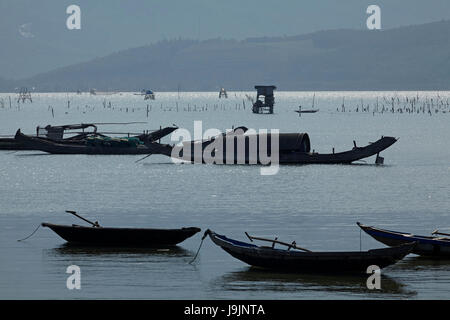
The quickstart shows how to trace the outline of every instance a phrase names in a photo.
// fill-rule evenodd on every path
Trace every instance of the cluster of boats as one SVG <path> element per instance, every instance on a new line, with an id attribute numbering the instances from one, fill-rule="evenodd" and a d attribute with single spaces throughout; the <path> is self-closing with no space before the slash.
<path id="1" fill-rule="evenodd" d="M 211 149 L 217 157 L 220 148 L 213 147 L 219 144 L 223 146 L 220 158 L 227 159 L 227 164 L 268 164 L 262 162 L 260 148 L 264 148 L 267 155 L 273 153 L 272 144 L 273 134 L 248 133 L 246 127 L 239 127 L 229 132 L 202 141 L 186 141 L 180 146 L 159 143 L 161 139 L 179 128 L 175 126 L 167 127 L 155 131 L 138 134 L 128 134 L 124 137 L 111 137 L 97 131 L 97 124 L 77 124 L 57 126 L 48 126 L 37 129 L 37 136 L 27 135 L 18 130 L 13 138 L 0 138 L 0 150 L 38 150 L 53 154 L 159 154 L 195 163 L 210 163 L 204 156 L 206 150 Z M 311 150 L 309 134 L 305 133 L 277 133 L 278 143 L 279 164 L 348 164 L 377 154 L 377 163 L 382 163 L 383 159 L 379 154 L 398 140 L 393 137 L 384 136 L 374 142 L 362 147 L 357 146 L 353 140 L 353 149 L 342 152 L 336 152 L 332 147 L 332 153 L 319 153 Z M 236 147 L 240 142 L 243 146 L 244 152 L 239 155 L 236 151 Z M 228 145 L 234 146 L 234 150 L 226 150 Z M 256 152 L 256 159 L 252 159 L 252 151 Z M 254 150 L 251 143 L 256 143 L 256 149 Z M 70 137 L 63 136 L 71 133 Z M 200 153 L 194 152 L 201 149 Z"/>
<path id="2" fill-rule="evenodd" d="M 365 251 L 335 252 L 314 252 L 291 243 L 247 235 L 250 243 L 232 239 L 208 229 L 204 233 L 202 240 L 209 236 L 212 241 L 232 256 L 252 266 L 276 270 L 303 273 L 365 273 L 368 266 L 375 265 L 381 268 L 394 264 L 410 253 L 434 257 L 450 257 L 450 235 L 436 232 L 431 236 L 427 237 L 369 227 L 358 223 L 359 227 L 373 237 L 390 247 Z M 19 129 L 14 137 L 0 139 L 0 149 L 17 150 L 38 150 L 54 154 L 160 154 L 193 162 L 207 163 L 200 152 L 200 160 L 194 151 L 212 149 L 216 153 L 221 151 L 214 147 L 217 143 L 226 146 L 231 142 L 241 141 L 244 148 L 244 163 L 249 163 L 250 141 L 258 141 L 257 146 L 261 147 L 260 139 L 265 139 L 268 153 L 272 153 L 271 146 L 272 134 L 247 133 L 247 127 L 241 127 L 206 140 L 184 142 L 178 146 L 160 143 L 160 139 L 177 130 L 176 126 L 162 128 L 156 131 L 133 134 L 117 138 L 98 132 L 96 123 L 39 127 L 35 136 L 25 135 Z M 89 223 L 90 227 L 75 225 L 61 225 L 42 223 L 42 226 L 50 228 L 69 243 L 86 245 L 107 246 L 130 246 L 137 247 L 174 246 L 200 232 L 200 228 L 194 227 L 175 229 L 120 228 L 103 227 L 97 222 L 92 222 L 71 211 L 67 211 Z M 398 141 L 393 137 L 384 137 L 363 147 L 356 146 L 356 142 L 351 150 L 335 153 L 321 154 L 311 150 L 308 133 L 279 133 L 279 164 L 347 164 L 377 154 L 377 164 L 384 161 L 378 154 Z M 270 246 L 259 246 L 251 243 L 255 240 L 269 242 Z M 228 158 L 227 148 L 223 147 L 223 159 Z M 241 159 L 234 158 L 232 162 L 242 164 Z M 71 137 L 64 137 L 66 133 L 71 133 Z M 281 245 L 286 248 L 274 248 Z M 262 163 L 258 157 L 257 163 Z"/>
<path id="3" fill-rule="evenodd" d="M 389 246 L 388 248 L 375 249 L 366 251 L 315 252 L 298 246 L 296 242 L 288 243 L 273 239 L 251 236 L 245 233 L 250 243 L 232 239 L 208 229 L 204 233 L 202 240 L 209 236 L 214 243 L 235 258 L 251 266 L 281 272 L 332 274 L 359 274 L 366 273 L 369 266 L 375 265 L 381 269 L 394 264 L 410 253 L 435 258 L 450 258 L 450 240 L 449 235 L 435 230 L 432 236 L 421 236 L 377 228 L 364 225 L 358 222 L 360 228 L 377 240 Z M 59 225 L 47 223 L 42 223 L 42 227 L 48 227 L 69 243 L 79 245 L 111 246 L 118 247 L 167 247 L 176 245 L 200 232 L 201 228 L 193 227 L 173 229 L 117 228 L 101 227 L 98 222 L 92 222 L 80 216 L 73 211 L 66 211 L 90 223 L 91 227 L 76 225 Z M 255 240 L 269 242 L 270 246 L 260 246 L 253 244 Z M 285 248 L 276 248 L 275 245 L 281 245 Z"/>

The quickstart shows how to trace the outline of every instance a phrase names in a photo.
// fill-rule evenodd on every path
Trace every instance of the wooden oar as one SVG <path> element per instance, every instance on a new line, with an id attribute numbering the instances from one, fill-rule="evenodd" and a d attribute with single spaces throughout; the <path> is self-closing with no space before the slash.
<path id="1" fill-rule="evenodd" d="M 250 239 L 251 242 L 253 242 L 253 240 L 257 240 L 271 242 L 274 244 L 277 243 L 288 247 L 288 251 L 291 248 L 293 248 L 307 252 L 313 252 L 309 250 L 304 248 L 302 248 L 297 246 L 295 241 L 294 240 L 291 244 L 277 240 L 277 238 L 273 240 L 274 239 L 269 239 L 258 237 L 251 236 L 246 232 L 245 231 L 246 236 Z"/>
<path id="2" fill-rule="evenodd" d="M 84 218 L 79 215 L 74 211 L 68 210 L 66 210 L 66 212 L 71 214 L 81 219 L 90 224 L 94 227 L 101 227 L 98 222 L 99 221 L 93 222 L 89 221 L 89 220 Z"/>
<path id="3" fill-rule="evenodd" d="M 435 234 L 438 235 L 450 236 L 450 234 L 446 233 L 439 232 L 439 230 L 434 230 L 432 233 L 434 236 Z"/>

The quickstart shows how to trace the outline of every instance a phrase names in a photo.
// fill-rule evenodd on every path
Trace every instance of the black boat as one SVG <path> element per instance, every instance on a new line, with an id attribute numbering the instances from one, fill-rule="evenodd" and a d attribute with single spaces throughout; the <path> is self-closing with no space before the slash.
<path id="1" fill-rule="evenodd" d="M 295 110 L 293 111 L 300 114 L 305 113 L 315 113 L 319 111 L 319 109 L 310 109 L 304 110 L 298 109 L 300 110 Z"/>
<path id="2" fill-rule="evenodd" d="M 364 231 L 375 239 L 389 246 L 396 246 L 413 241 L 415 241 L 417 244 L 412 253 L 423 256 L 439 258 L 450 258 L 450 234 L 441 233 L 436 230 L 431 233 L 439 236 L 423 236 L 407 233 L 382 229 L 364 225 L 358 222 L 358 226 Z"/>
<path id="3" fill-rule="evenodd" d="M 51 229 L 67 242 L 75 244 L 94 245 L 117 246 L 134 246 L 143 247 L 166 246 L 173 246 L 183 241 L 201 231 L 201 229 L 194 227 L 175 229 L 160 229 L 138 228 L 123 228 L 101 227 L 90 227 L 75 225 L 59 225 L 47 223 L 42 223 L 42 227 L 47 227 Z"/>
<path id="4" fill-rule="evenodd" d="M 76 225 L 59 225 L 47 223 L 42 223 L 42 227 L 47 227 L 51 229 L 70 244 L 77 244 L 88 245 L 126 247 L 131 246 L 142 247 L 171 246 L 175 245 L 183 241 L 201 231 L 201 229 L 196 227 L 183 228 L 179 229 L 161 229 L 139 228 L 123 228 L 103 227 L 99 225 L 98 221 L 93 222 L 79 215 L 74 211 L 67 210 L 66 212 L 75 216 L 90 224 L 91 227 Z"/>
<path id="5" fill-rule="evenodd" d="M 223 235 L 219 235 L 209 229 L 205 232 L 205 236 L 209 235 L 213 242 L 234 257 L 252 266 L 284 272 L 334 274 L 359 274 L 366 273 L 368 267 L 374 265 L 383 268 L 393 264 L 402 259 L 413 250 L 415 243 L 413 242 L 390 248 L 376 249 L 367 251 L 341 252 L 314 252 L 301 248 L 297 247 L 295 243 L 289 244 L 274 240 L 252 237 L 247 234 L 250 239 L 268 241 L 273 243 L 272 247 L 260 246 L 231 239 Z M 280 249 L 274 248 L 275 243 L 286 245 L 289 249 Z"/>
<path id="6" fill-rule="evenodd" d="M 156 131 L 135 136 L 130 137 L 114 138 L 97 133 L 82 137 L 60 140 L 53 140 L 44 138 L 28 136 L 22 133 L 19 129 L 16 133 L 15 140 L 21 145 L 22 149 L 31 150 L 38 150 L 53 154 L 93 154 L 97 155 L 101 154 L 105 155 L 129 154 L 148 154 L 152 151 L 146 146 L 145 142 L 153 142 L 160 139 L 179 128 L 175 127 L 167 127 Z"/>
<path id="7" fill-rule="evenodd" d="M 44 127 L 36 126 L 36 135 L 31 136 L 34 138 L 49 141 L 75 142 L 79 142 L 91 136 L 102 136 L 102 134 L 98 133 L 96 124 L 90 123 L 85 124 L 74 124 L 55 126 L 48 125 Z M 13 137 L 9 137 L 5 138 L 0 138 L 0 150 L 34 150 L 31 146 L 23 142 L 18 140 Z M 80 132 L 74 132 L 71 130 L 83 130 Z M 70 137 L 64 137 L 65 134 L 70 134 Z M 89 128 L 93 130 L 84 131 Z"/>
<path id="8" fill-rule="evenodd" d="M 239 127 L 232 131 L 212 138 L 204 141 L 195 141 L 183 142 L 183 145 L 175 145 L 175 146 L 150 142 L 145 144 L 151 149 L 153 154 L 161 154 L 178 159 L 196 163 L 237 164 L 271 164 L 263 162 L 268 159 L 262 159 L 261 155 L 272 155 L 272 134 L 246 134 L 247 127 Z M 307 133 L 278 133 L 278 164 L 348 164 L 377 154 L 376 164 L 383 164 L 383 158 L 379 157 L 379 153 L 389 147 L 397 141 L 397 138 L 384 136 L 378 140 L 363 147 L 358 147 L 353 140 L 353 148 L 347 151 L 334 153 L 334 147 L 332 153 L 324 154 L 316 152 L 311 150 L 309 137 Z M 233 146 L 234 149 L 227 153 L 227 146 Z"/>

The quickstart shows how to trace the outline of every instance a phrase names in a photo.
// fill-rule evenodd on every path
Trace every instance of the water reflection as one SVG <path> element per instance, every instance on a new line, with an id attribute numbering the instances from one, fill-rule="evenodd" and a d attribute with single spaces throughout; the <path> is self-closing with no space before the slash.
<path id="1" fill-rule="evenodd" d="M 23 153 L 17 154 L 14 156 L 19 157 L 26 157 L 43 156 L 49 156 L 53 155 L 48 153 L 42 152 L 38 152 L 40 153 Z M 19 152 L 22 150 L 17 150 L 19 151 L 15 151 L 15 152 Z"/>
<path id="2" fill-rule="evenodd" d="M 167 257 L 190 258 L 194 256 L 193 252 L 178 246 L 171 246 L 155 248 L 137 247 L 122 247 L 100 246 L 77 245 L 66 243 L 58 247 L 44 250 L 44 254 L 51 257 L 62 256 L 70 257 L 71 256 L 79 258 L 84 256 L 89 257 L 93 256 L 100 257 L 109 257 L 114 256 L 121 257 L 131 256 L 139 257 L 146 256 L 161 257 L 159 258 Z"/>
<path id="3" fill-rule="evenodd" d="M 335 293 L 338 295 L 344 293 L 355 295 L 363 295 L 370 298 L 376 295 L 387 299 L 390 296 L 397 298 L 405 298 L 415 296 L 416 292 L 407 290 L 405 285 L 398 281 L 388 276 L 381 274 L 381 290 L 369 290 L 366 285 L 367 276 L 363 275 L 359 276 L 339 275 L 340 276 L 324 275 L 304 275 L 288 273 L 275 273 L 270 271 L 249 267 L 242 271 L 228 273 L 216 280 L 216 284 L 222 286 L 224 290 L 237 291 L 266 291 L 291 293 L 297 293 L 301 296 L 303 292 L 315 291 L 315 293 L 322 291 L 324 294 Z"/>
<path id="4" fill-rule="evenodd" d="M 396 271 L 402 272 L 409 271 L 427 270 L 430 271 L 450 271 L 450 258 L 438 258 L 418 256 L 412 256 L 396 264 Z"/>

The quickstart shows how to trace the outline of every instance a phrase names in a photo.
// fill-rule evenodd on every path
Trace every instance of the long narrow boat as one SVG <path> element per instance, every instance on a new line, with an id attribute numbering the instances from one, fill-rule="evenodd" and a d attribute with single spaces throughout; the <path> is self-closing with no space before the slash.
<path id="1" fill-rule="evenodd" d="M 154 154 L 161 154 L 171 157 L 195 163 L 260 164 L 270 164 L 263 162 L 262 155 L 271 155 L 277 150 L 271 150 L 273 134 L 246 134 L 247 127 L 240 127 L 231 132 L 214 137 L 208 140 L 183 142 L 183 145 L 170 145 L 151 142 L 147 144 Z M 307 133 L 280 133 L 278 136 L 278 164 L 348 164 L 377 154 L 377 163 L 383 163 L 383 158 L 379 157 L 379 153 L 388 148 L 398 140 L 393 137 L 383 136 L 378 140 L 363 147 L 356 146 L 356 142 L 353 142 L 353 148 L 347 151 L 334 153 L 334 147 L 332 153 L 319 153 L 311 150 L 309 137 Z"/>
<path id="2" fill-rule="evenodd" d="M 381 269 L 393 264 L 402 259 L 414 248 L 415 243 L 410 243 L 391 248 L 376 249 L 367 251 L 341 252 L 303 252 L 295 250 L 277 249 L 273 247 L 259 246 L 252 244 L 231 239 L 223 235 L 220 235 L 208 229 L 204 234 L 209 236 L 213 242 L 234 257 L 252 266 L 280 271 L 300 273 L 312 273 L 335 274 L 345 273 L 354 274 L 366 273 L 369 266 L 376 265 Z"/>
<path id="3" fill-rule="evenodd" d="M 138 228 L 123 228 L 101 227 L 90 227 L 75 225 L 59 225 L 47 223 L 42 223 L 42 227 L 48 227 L 69 243 L 89 245 L 122 246 L 155 247 L 153 246 L 173 246 L 183 241 L 201 231 L 200 228 L 193 227 L 177 229 L 160 229 Z"/>
<path id="4" fill-rule="evenodd" d="M 298 110 L 294 110 L 295 112 L 300 114 L 305 113 L 315 113 L 319 111 L 319 109 L 308 109 L 304 110 L 300 109 Z"/>
<path id="5" fill-rule="evenodd" d="M 412 253 L 423 256 L 442 258 L 450 258 L 450 237 L 434 236 L 422 236 L 409 233 L 400 232 L 387 230 L 364 225 L 358 222 L 358 226 L 364 231 L 378 241 L 390 246 L 396 246 L 413 241 L 417 243 L 416 247 L 413 249 Z"/>
<path id="6" fill-rule="evenodd" d="M 49 141 L 75 142 L 79 142 L 91 136 L 104 136 L 97 132 L 97 128 L 96 124 L 90 123 L 82 124 L 73 124 L 54 126 L 48 125 L 44 127 L 36 126 L 36 135 L 33 135 L 34 138 Z M 8 137 L 6 138 L 0 138 L 0 150 L 34 150 L 30 149 L 30 145 L 18 140 L 13 137 Z M 73 133 L 72 130 L 83 130 L 80 132 Z M 71 137 L 64 137 L 64 134 L 71 134 Z M 92 127 L 92 131 L 86 131 L 84 130 Z"/>
<path id="7" fill-rule="evenodd" d="M 178 127 L 167 127 L 157 131 L 132 137 L 120 138 L 113 138 L 102 135 L 96 135 L 87 137 L 80 139 L 61 140 L 57 141 L 49 139 L 34 137 L 23 134 L 20 129 L 16 132 L 15 139 L 25 149 L 42 151 L 53 154 L 129 154 L 147 154 L 151 153 L 150 148 L 144 143 L 155 141 L 173 132 Z"/>

